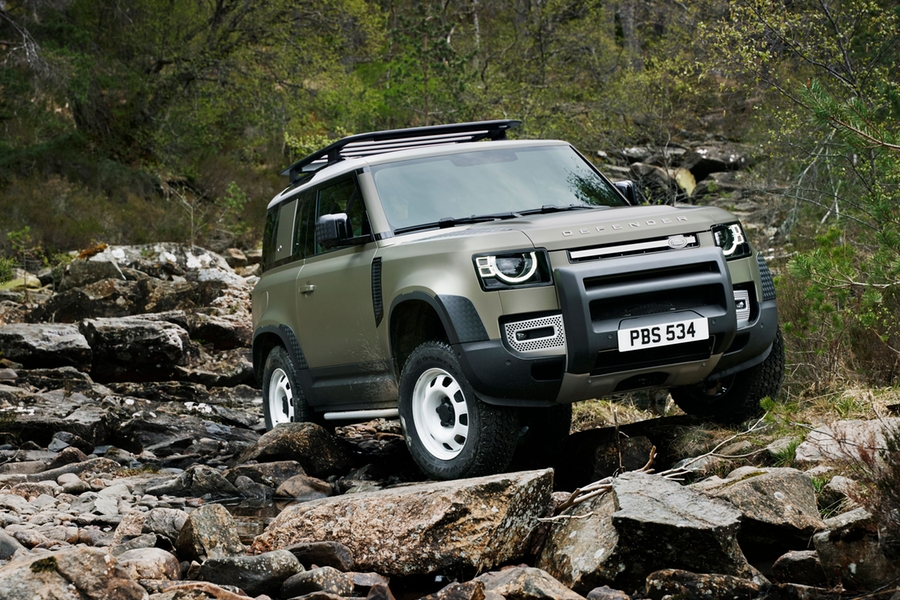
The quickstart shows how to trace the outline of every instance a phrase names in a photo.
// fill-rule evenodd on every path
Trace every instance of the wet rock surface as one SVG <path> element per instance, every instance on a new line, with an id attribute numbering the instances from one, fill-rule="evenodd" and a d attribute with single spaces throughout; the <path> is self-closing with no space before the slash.
<path id="1" fill-rule="evenodd" d="M 161 244 L 137 247 L 110 247 L 93 257 L 70 262 L 57 288 L 0 297 L 0 599 L 44 598 L 190 600 L 210 598 L 416 598 L 466 599 L 535 598 L 838 598 L 838 588 L 858 594 L 893 584 L 897 565 L 870 514 L 860 509 L 822 521 L 817 510 L 852 510 L 860 486 L 817 465 L 883 445 L 885 424 L 838 422 L 813 431 L 797 450 L 797 463 L 829 481 L 816 503 L 809 474 L 793 469 L 740 469 L 724 475 L 722 458 L 711 464 L 719 475 L 689 486 L 652 474 L 616 472 L 641 467 L 655 447 L 667 466 L 678 460 L 667 437 L 685 418 L 663 419 L 571 435 L 556 470 L 526 471 L 452 482 L 425 482 L 411 461 L 398 422 L 379 420 L 327 430 L 315 424 L 290 424 L 265 433 L 260 395 L 250 368 L 250 291 L 256 280 L 244 254 L 234 251 L 223 256 L 188 246 Z M 669 170 L 688 169 L 698 182 L 734 179 L 748 159 L 739 152 L 691 147 L 665 155 L 636 149 L 627 164 L 669 186 Z M 576 488 L 610 475 L 608 491 L 554 515 L 554 508 Z M 750 565 L 763 549 L 762 574 Z"/>

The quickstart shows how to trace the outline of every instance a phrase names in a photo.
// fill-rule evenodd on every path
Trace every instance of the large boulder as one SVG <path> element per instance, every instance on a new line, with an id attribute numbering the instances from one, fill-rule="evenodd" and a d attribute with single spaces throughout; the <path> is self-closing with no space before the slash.
<path id="1" fill-rule="evenodd" d="M 0 325 L 0 356 L 20 363 L 27 368 L 49 368 L 69 366 L 82 370 L 90 370 L 92 358 L 92 351 L 88 342 L 76 325 L 66 324 L 19 324 Z"/>
<path id="2" fill-rule="evenodd" d="M 65 600 L 146 600 L 147 592 L 129 577 L 128 573 L 119 566 L 113 558 L 101 550 L 92 548 L 77 548 L 54 553 L 37 555 L 13 561 L 0 568 L 0 600 L 21 600 L 27 598 L 51 598 Z"/>
<path id="3" fill-rule="evenodd" d="M 553 525 L 536 565 L 579 593 L 585 593 L 598 586 L 607 585 L 630 592 L 643 588 L 645 579 L 652 571 L 668 568 L 751 577 L 754 573 L 737 543 L 741 514 L 725 501 L 709 498 L 692 489 L 658 476 L 641 473 L 626 473 L 613 480 L 611 490 L 605 494 L 567 509 L 560 520 Z"/>
<path id="4" fill-rule="evenodd" d="M 531 532 L 548 505 L 552 486 L 553 470 L 540 470 L 445 482 L 434 482 L 323 499 L 290 506 L 281 513 L 251 547 L 252 552 L 264 552 L 306 542 L 335 541 L 347 545 L 355 560 L 357 569 L 374 571 L 387 575 L 406 576 L 471 569 L 484 571 L 507 562 L 520 559 L 527 551 Z"/>
<path id="5" fill-rule="evenodd" d="M 106 405 L 99 406 L 96 401 L 78 392 L 71 393 L 63 389 L 42 393 L 30 393 L 20 388 L 10 388 L 0 385 L 0 399 L 16 399 L 16 406 L 4 412 L 4 418 L 0 418 L 0 431 L 14 432 L 23 439 L 28 439 L 46 447 L 54 435 L 60 432 L 67 432 L 95 444 L 107 438 L 112 424 L 114 407 Z"/>
<path id="6" fill-rule="evenodd" d="M 744 551 L 756 553 L 767 552 L 776 557 L 790 550 L 801 550 L 806 549 L 813 534 L 825 526 L 818 513 L 815 491 L 812 480 L 807 474 L 793 468 L 770 468 L 742 467 L 733 471 L 724 479 L 714 476 L 691 486 L 708 496 L 728 501 L 742 513 L 743 519 L 739 540 Z"/>
<path id="7" fill-rule="evenodd" d="M 166 321 L 155 321 L 142 318 L 87 319 L 80 324 L 80 329 L 93 350 L 93 376 L 97 379 L 110 381 L 117 380 L 139 381 L 169 379 L 176 366 L 184 363 L 191 346 L 188 332 L 179 326 Z"/>
<path id="8" fill-rule="evenodd" d="M 279 550 L 255 556 L 235 556 L 209 559 L 202 564 L 200 570 L 200 577 L 204 580 L 221 585 L 237 586 L 252 597 L 262 594 L 277 595 L 284 581 L 304 569 L 291 551 Z"/>
<path id="9" fill-rule="evenodd" d="M 475 581 L 483 584 L 485 591 L 492 592 L 506 598 L 516 598 L 566 600 L 579 600 L 584 598 L 565 586 L 546 572 L 537 568 L 518 566 L 499 571 L 486 573 L 476 578 Z"/>

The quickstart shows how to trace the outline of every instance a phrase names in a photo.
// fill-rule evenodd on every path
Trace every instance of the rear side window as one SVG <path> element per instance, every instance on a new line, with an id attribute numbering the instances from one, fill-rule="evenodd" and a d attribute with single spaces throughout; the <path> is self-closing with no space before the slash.
<path id="1" fill-rule="evenodd" d="M 309 190 L 300 195 L 296 219 L 296 223 L 294 239 L 294 255 L 299 258 L 304 258 L 308 256 L 312 256 L 315 252 L 314 234 L 315 204 L 316 193 L 315 190 Z"/>
<path id="2" fill-rule="evenodd" d="M 265 268 L 269 269 L 289 260 L 293 251 L 293 237 L 295 226 L 296 207 L 298 203 L 296 199 L 277 206 L 268 212 L 264 234 L 263 257 Z"/>

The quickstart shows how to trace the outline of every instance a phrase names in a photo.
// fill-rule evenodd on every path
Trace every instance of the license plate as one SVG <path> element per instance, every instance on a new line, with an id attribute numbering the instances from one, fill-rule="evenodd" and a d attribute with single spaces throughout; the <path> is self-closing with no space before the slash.
<path id="1" fill-rule="evenodd" d="M 656 325 L 627 328 L 618 330 L 618 344 L 620 352 L 644 349 L 671 345 L 709 339 L 708 323 L 706 318 L 695 318 Z"/>

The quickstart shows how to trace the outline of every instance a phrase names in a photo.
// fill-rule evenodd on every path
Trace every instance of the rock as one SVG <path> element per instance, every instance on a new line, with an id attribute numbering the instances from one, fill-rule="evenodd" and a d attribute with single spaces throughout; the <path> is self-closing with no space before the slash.
<path id="1" fill-rule="evenodd" d="M 482 581 L 469 581 L 462 583 L 454 582 L 435 593 L 422 597 L 422 600 L 482 600 L 485 598 L 484 585 Z"/>
<path id="2" fill-rule="evenodd" d="M 354 590 L 353 580 L 347 575 L 331 567 L 326 566 L 306 571 L 301 571 L 291 576 L 285 580 L 281 588 L 280 595 L 286 598 L 291 598 L 317 592 L 325 592 L 334 594 L 338 596 L 350 596 Z"/>
<path id="3" fill-rule="evenodd" d="M 827 586 L 828 582 L 817 553 L 815 550 L 789 551 L 776 560 L 772 567 L 773 578 L 777 582 L 798 584 L 817 587 Z"/>
<path id="4" fill-rule="evenodd" d="M 284 498 L 293 498 L 299 501 L 307 501 L 332 496 L 334 492 L 332 485 L 326 482 L 306 475 L 297 475 L 285 481 L 279 486 L 275 492 L 275 497 Z"/>
<path id="5" fill-rule="evenodd" d="M 87 319 L 80 324 L 80 330 L 93 350 L 92 375 L 101 381 L 109 381 L 126 379 L 132 381 L 168 379 L 176 366 L 184 363 L 192 345 L 187 331 L 177 325 L 163 321 L 154 321 L 137 318 L 127 318 L 107 319 Z"/>
<path id="6" fill-rule="evenodd" d="M 106 279 L 134 280 L 147 276 L 127 267 L 123 269 L 115 261 L 107 260 L 88 260 L 75 258 L 65 268 L 56 292 L 64 292 L 71 289 L 78 288 Z"/>
<path id="7" fill-rule="evenodd" d="M 718 144 L 708 144 L 691 149 L 682 156 L 681 166 L 690 170 L 698 181 L 704 179 L 711 173 L 736 170 L 749 168 L 753 164 L 753 160 L 747 147 L 729 143 L 720 143 Z"/>
<path id="8" fill-rule="evenodd" d="M 616 590 L 607 586 L 600 586 L 590 591 L 586 596 L 587 600 L 631 600 L 631 596 L 620 590 Z"/>
<path id="9" fill-rule="evenodd" d="M 151 533 L 165 538 L 174 543 L 188 519 L 188 514 L 182 510 L 158 507 L 150 510 L 143 519 L 141 533 Z"/>
<path id="10" fill-rule="evenodd" d="M 260 462 L 294 460 L 300 463 L 306 473 L 314 477 L 327 477 L 328 475 L 339 474 L 349 469 L 351 463 L 349 453 L 339 441 L 321 426 L 306 422 L 280 424 L 259 438 L 256 445 L 243 453 L 237 462 L 242 463 L 252 460 Z"/>
<path id="11" fill-rule="evenodd" d="M 642 588 L 647 575 L 662 568 L 676 568 L 693 571 L 749 576 L 753 573 L 737 542 L 741 514 L 727 502 L 707 497 L 694 490 L 658 476 L 640 473 L 626 473 L 613 480 L 610 492 L 566 510 L 563 514 L 574 518 L 565 518 L 554 524 L 536 564 L 577 592 L 585 593 L 597 586 L 607 585 L 630 592 Z"/>
<path id="12" fill-rule="evenodd" d="M 743 516 L 743 523 L 738 539 L 745 552 L 762 553 L 777 556 L 789 550 L 799 550 L 806 549 L 813 533 L 823 528 L 824 524 L 818 513 L 814 486 L 810 477 L 803 472 L 790 468 L 770 468 L 742 467 L 733 471 L 724 479 L 713 477 L 693 485 L 695 489 L 710 497 L 726 500 L 736 507 Z"/>
<path id="13" fill-rule="evenodd" d="M 146 579 L 161 580 L 179 580 L 181 575 L 180 563 L 174 555 L 162 549 L 151 547 L 129 550 L 116 556 L 116 560 L 120 566 L 133 580 Z"/>
<path id="14" fill-rule="evenodd" d="M 235 556 L 209 559 L 202 564 L 200 570 L 200 577 L 204 580 L 221 585 L 235 586 L 252 596 L 263 594 L 276 595 L 284 582 L 297 573 L 302 571 L 302 567 L 293 554 L 285 550 L 280 550 L 253 556 Z"/>
<path id="15" fill-rule="evenodd" d="M 832 513 L 846 512 L 859 507 L 854 498 L 859 498 L 864 496 L 864 491 L 860 485 L 855 481 L 849 478 L 838 475 L 831 478 L 818 495 L 818 503 L 822 510 Z"/>
<path id="16" fill-rule="evenodd" d="M 268 486 L 256 482 L 245 476 L 240 476 L 235 479 L 234 484 L 240 496 L 246 499 L 265 501 L 271 500 L 275 494 L 275 490 Z"/>
<path id="17" fill-rule="evenodd" d="M 69 324 L 8 324 L 0 326 L 0 356 L 19 362 L 27 368 L 47 368 L 69 366 L 85 371 L 90 370 L 92 359 L 92 350 L 88 342 L 77 326 Z"/>
<path id="18" fill-rule="evenodd" d="M 203 560 L 209 558 L 224 558 L 243 554 L 244 548 L 238 536 L 235 522 L 228 510 L 219 504 L 207 504 L 190 513 L 176 540 L 175 545 L 178 552 L 178 556 L 184 560 Z"/>
<path id="19" fill-rule="evenodd" d="M 856 420 L 840 421 L 819 427 L 808 434 L 805 441 L 798 446 L 795 453 L 795 460 L 800 463 L 815 463 L 832 461 L 858 463 L 865 460 L 875 460 L 879 451 L 885 449 L 885 431 L 900 431 L 900 418 L 886 418 L 878 420 Z"/>
<path id="20" fill-rule="evenodd" d="M 731 600 L 752 600 L 759 596 L 760 586 L 749 580 L 727 575 L 711 574 L 700 574 L 672 569 L 667 569 L 651 573 L 646 580 L 646 596 L 653 600 L 659 600 L 677 598 L 687 600 L 707 600 L 711 598 L 727 598 Z"/>
<path id="21" fill-rule="evenodd" d="M 112 391 L 104 386 L 93 381 L 89 375 L 71 366 L 64 366 L 56 368 L 38 368 L 21 371 L 19 375 L 20 384 L 26 384 L 38 389 L 44 389 L 53 390 L 62 389 L 69 393 L 77 392 L 96 399 L 111 395 Z"/>
<path id="22" fill-rule="evenodd" d="M 324 541 L 322 542 L 309 542 L 289 545 L 284 549 L 292 552 L 304 566 L 310 567 L 315 566 L 329 566 L 343 572 L 351 571 L 354 567 L 355 562 L 349 548 L 342 543 Z"/>
<path id="23" fill-rule="evenodd" d="M 216 350 L 227 350 L 242 347 L 250 348 L 252 341 L 252 333 L 251 323 L 245 319 L 243 315 L 212 315 L 196 312 L 189 317 L 188 328 L 193 339 L 201 340 L 206 344 L 211 344 Z"/>
<path id="24" fill-rule="evenodd" d="M 337 541 L 347 546 L 355 559 L 357 569 L 375 571 L 385 575 L 404 575 L 423 574 L 469 568 L 485 570 L 521 557 L 527 551 L 530 534 L 548 504 L 552 485 L 552 470 L 508 474 L 446 482 L 434 482 L 318 500 L 291 506 L 284 510 L 252 545 L 252 552 L 262 552 L 304 542 Z"/>
<path id="25" fill-rule="evenodd" d="M 0 529 L 0 560 L 8 560 L 18 552 L 28 550 L 17 540 Z"/>
<path id="26" fill-rule="evenodd" d="M 545 571 L 538 568 L 522 567 L 507 568 L 497 572 L 489 572 L 477 577 L 475 581 L 483 583 L 485 591 L 497 593 L 506 598 L 518 598 L 558 600 L 578 600 L 584 598 L 568 588 Z"/>
<path id="27" fill-rule="evenodd" d="M 297 475 L 304 475 L 305 473 L 299 462 L 292 460 L 279 461 L 240 465 L 226 470 L 222 475 L 233 484 L 239 476 L 246 476 L 256 482 L 276 489 L 285 481 Z"/>
<path id="28" fill-rule="evenodd" d="M 240 495 L 236 487 L 225 479 L 216 469 L 202 465 L 194 465 L 173 479 L 163 484 L 146 489 L 147 494 L 159 496 L 166 495 L 185 497 L 201 497 L 212 498 L 235 497 Z"/>
<path id="29" fill-rule="evenodd" d="M 251 352 L 249 348 L 237 348 L 209 354 L 202 349 L 196 350 L 196 355 L 190 357 L 187 365 L 176 365 L 173 372 L 173 377 L 211 387 L 216 386 L 233 386 L 244 383 L 252 383 L 255 379 L 252 362 Z"/>
<path id="30" fill-rule="evenodd" d="M 129 577 L 127 573 L 108 555 L 101 550 L 90 548 L 78 548 L 16 560 L 0 568 L 0 600 L 21 600 L 25 598 L 57 598 L 61 599 L 76 598 L 80 600 L 143 600 L 147 598 L 146 591 Z"/>
<path id="31" fill-rule="evenodd" d="M 814 535 L 813 542 L 830 585 L 840 585 L 847 590 L 873 590 L 882 586 L 895 582 L 897 574 L 896 562 L 888 556 L 887 550 L 880 539 L 878 526 L 871 514 L 864 509 L 860 508 L 825 521 L 826 531 Z"/>

